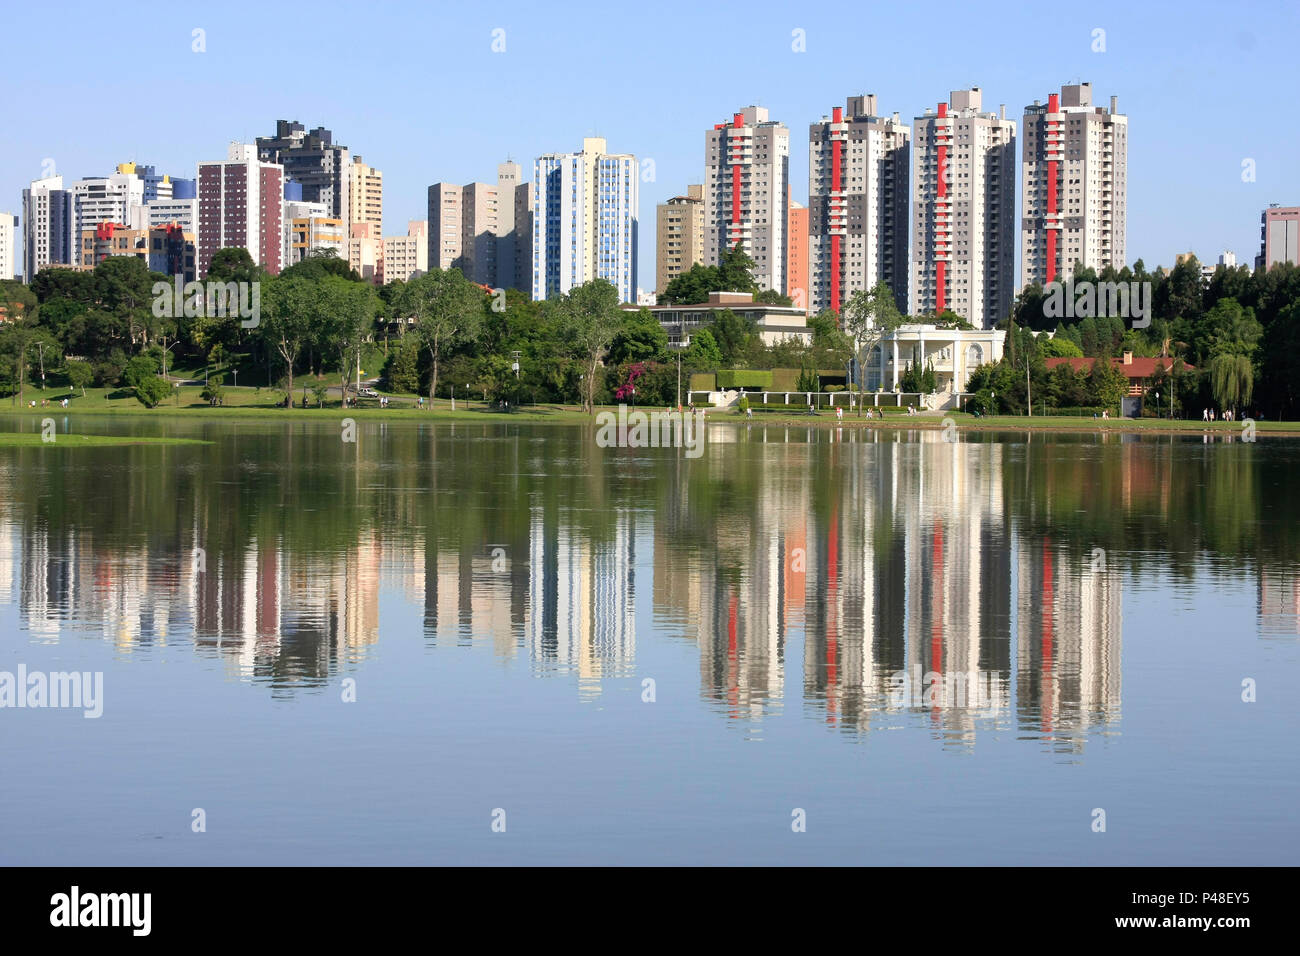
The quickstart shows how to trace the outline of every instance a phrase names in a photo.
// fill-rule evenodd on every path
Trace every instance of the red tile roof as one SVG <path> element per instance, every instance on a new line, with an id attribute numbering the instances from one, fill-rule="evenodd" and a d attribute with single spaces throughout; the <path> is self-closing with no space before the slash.
<path id="1" fill-rule="evenodd" d="M 1173 358 L 1143 357 L 1135 357 L 1131 358 L 1131 364 L 1125 365 L 1121 358 L 1110 358 L 1111 363 L 1122 371 L 1130 379 L 1146 379 L 1156 374 L 1157 368 L 1162 367 L 1168 372 L 1172 369 Z M 1044 360 L 1049 371 L 1064 363 L 1070 364 L 1076 372 L 1089 373 L 1096 359 L 1087 357 L 1048 357 Z M 1189 371 L 1194 371 L 1196 367 L 1185 363 L 1184 368 Z"/>

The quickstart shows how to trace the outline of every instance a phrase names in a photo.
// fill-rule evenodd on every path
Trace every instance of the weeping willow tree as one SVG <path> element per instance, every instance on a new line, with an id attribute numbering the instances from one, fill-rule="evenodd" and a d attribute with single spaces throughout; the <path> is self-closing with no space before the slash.
<path id="1" fill-rule="evenodd" d="M 1235 409 L 1250 403 L 1253 392 L 1254 380 L 1253 364 L 1248 356 L 1224 353 L 1217 356 L 1212 360 L 1210 368 L 1212 394 L 1219 407 Z"/>

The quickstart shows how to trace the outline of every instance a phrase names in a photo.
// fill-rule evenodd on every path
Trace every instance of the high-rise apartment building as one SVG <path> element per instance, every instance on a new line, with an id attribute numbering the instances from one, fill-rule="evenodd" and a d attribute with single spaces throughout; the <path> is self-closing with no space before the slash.
<path id="1" fill-rule="evenodd" d="M 789 199 L 789 219 L 787 229 L 787 294 L 795 307 L 809 310 L 809 270 L 810 256 L 809 207 Z"/>
<path id="2" fill-rule="evenodd" d="M 234 247 L 246 248 L 253 261 L 262 265 L 271 274 L 279 274 L 283 264 L 283 241 L 284 166 L 259 160 L 257 147 L 248 144 L 230 143 L 227 160 L 199 163 L 197 176 L 198 222 L 197 240 L 199 277 L 205 278 L 213 256 L 219 249 Z"/>
<path id="3" fill-rule="evenodd" d="M 534 165 L 532 296 L 535 300 L 552 298 L 594 279 L 605 279 L 616 287 L 621 302 L 635 302 L 637 283 L 639 177 L 636 157 L 629 154 L 609 154 L 605 138 L 584 138 L 581 152 L 548 154 L 538 157 Z"/>
<path id="4" fill-rule="evenodd" d="M 17 247 L 19 232 L 19 217 L 7 212 L 0 212 L 0 280 L 11 280 L 16 277 Z"/>
<path id="5" fill-rule="evenodd" d="M 1090 83 L 1062 86 L 1060 94 L 1050 94 L 1045 106 L 1037 101 L 1025 109 L 1022 134 L 1020 255 L 1022 286 L 1044 285 L 1072 275 L 1076 264 L 1102 271 L 1106 266 L 1122 269 L 1126 262 L 1127 116 L 1118 113 L 1116 96 L 1111 98 L 1109 110 L 1093 106 Z"/>
<path id="6" fill-rule="evenodd" d="M 1015 244 L 1015 121 L 1005 119 L 1005 106 L 997 114 L 981 112 L 982 94 L 979 88 L 951 92 L 950 102 L 915 118 L 912 152 L 913 220 L 911 310 L 916 316 L 951 310 L 978 328 L 992 326 L 1007 315 L 1013 302 Z"/>
<path id="7" fill-rule="evenodd" d="M 349 206 L 348 221 L 349 225 L 361 223 L 374 223 L 376 233 L 382 235 L 383 221 L 383 183 L 382 172 L 364 163 L 360 155 L 352 156 L 352 162 L 349 168 L 349 181 L 348 192 Z"/>
<path id="8" fill-rule="evenodd" d="M 428 272 L 428 221 L 416 220 L 408 222 L 408 233 L 404 236 L 395 236 L 383 237 L 383 281 L 387 283 L 395 281 L 406 281 Z"/>
<path id="9" fill-rule="evenodd" d="M 462 186 L 438 182 L 428 188 L 429 235 L 427 256 L 429 265 L 442 270 L 456 268 L 472 281 L 496 288 L 512 287 L 527 291 L 531 288 L 531 256 L 532 184 L 519 182 L 522 169 L 512 161 L 498 165 L 498 184 L 472 183 Z"/>
<path id="10" fill-rule="evenodd" d="M 741 243 L 754 262 L 753 277 L 760 289 L 787 290 L 787 244 L 786 239 L 789 163 L 789 129 L 782 124 L 770 120 L 767 108 L 750 106 L 734 114 L 730 123 L 719 123 L 706 133 L 704 194 L 705 200 L 706 264 L 719 265 L 722 253 Z"/>
<path id="11" fill-rule="evenodd" d="M 1266 271 L 1280 263 L 1300 264 L 1300 206 L 1286 207 L 1272 205 L 1261 213 L 1261 251 L 1256 260 L 1256 269 L 1261 267 Z"/>
<path id="12" fill-rule="evenodd" d="M 94 265 L 84 261 L 80 251 L 84 246 L 81 237 L 101 223 L 128 224 L 138 215 L 136 211 L 143 207 L 145 181 L 132 173 L 115 173 L 108 176 L 86 178 L 73 183 L 71 187 L 72 201 L 73 233 L 79 239 L 74 262 L 87 265 Z"/>
<path id="13" fill-rule="evenodd" d="M 882 280 L 889 286 L 899 311 L 908 312 L 908 228 L 910 128 L 900 122 L 898 112 L 888 119 L 878 116 L 875 94 L 848 97 L 845 108 L 834 107 L 831 116 L 809 126 L 809 257 L 810 309 L 815 313 L 829 308 L 838 314 L 852 292 L 871 289 Z"/>
<path id="14" fill-rule="evenodd" d="M 351 213 L 350 190 L 352 164 L 349 148 L 334 143 L 332 132 L 322 127 L 307 131 L 302 124 L 295 121 L 278 120 L 275 136 L 256 138 L 257 158 L 260 162 L 281 165 L 284 177 L 302 185 L 304 201 L 325 202 L 332 217 L 347 221 Z"/>
<path id="15" fill-rule="evenodd" d="M 511 287 L 524 291 L 531 289 L 533 183 L 522 181 L 523 170 L 520 165 L 509 160 L 498 165 L 497 180 L 498 208 L 497 271 L 494 287 Z"/>
<path id="16" fill-rule="evenodd" d="M 62 176 L 53 176 L 33 181 L 23 192 L 23 227 L 24 231 L 23 278 L 28 284 L 42 268 L 51 265 L 72 265 L 77 255 L 73 233 L 71 192 L 64 189 Z"/>
<path id="17" fill-rule="evenodd" d="M 673 197 L 656 208 L 656 291 L 661 294 L 675 277 L 696 265 L 704 263 L 704 242 L 705 214 L 702 184 L 688 185 L 686 195 Z"/>

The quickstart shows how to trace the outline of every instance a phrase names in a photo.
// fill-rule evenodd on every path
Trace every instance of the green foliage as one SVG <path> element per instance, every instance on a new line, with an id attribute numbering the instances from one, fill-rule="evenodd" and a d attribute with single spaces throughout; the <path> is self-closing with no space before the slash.
<path id="1" fill-rule="evenodd" d="M 128 361 L 122 374 L 122 381 L 129 388 L 138 389 L 141 383 L 150 378 L 157 376 L 160 367 L 157 362 L 151 355 L 144 354 L 136 356 Z"/>
<path id="2" fill-rule="evenodd" d="M 391 350 L 384 371 L 384 379 L 389 391 L 411 394 L 418 393 L 420 388 L 419 359 L 420 350 L 418 342 L 411 340 L 402 342 Z"/>
<path id="3" fill-rule="evenodd" d="M 1090 404 L 1111 408 L 1119 408 L 1128 389 L 1128 380 L 1122 371 L 1106 358 L 1099 358 L 1094 362 L 1087 379 L 1088 392 L 1091 399 Z"/>
<path id="4" fill-rule="evenodd" d="M 143 378 L 134 387 L 135 394 L 139 401 L 148 408 L 154 408 L 170 395 L 171 388 L 165 380 L 155 375 Z"/>
<path id="5" fill-rule="evenodd" d="M 707 328 L 702 328 L 697 330 L 691 335 L 689 344 L 686 348 L 683 355 L 683 361 L 686 366 L 693 369 L 704 369 L 717 370 L 723 363 L 723 358 L 712 332 Z"/>
<path id="6" fill-rule="evenodd" d="M 720 389 L 735 389 L 739 388 L 770 389 L 772 385 L 772 372 L 768 371 L 738 370 L 719 370 L 717 374 L 717 384 Z"/>
<path id="7" fill-rule="evenodd" d="M 86 387 L 91 384 L 94 376 L 94 371 L 90 363 L 82 360 L 70 360 L 65 363 L 64 372 L 70 386 L 75 389 L 79 389 L 84 397 Z"/>
<path id="8" fill-rule="evenodd" d="M 741 243 L 722 254 L 720 264 L 716 266 L 694 265 L 688 270 L 675 277 L 658 297 L 659 305 L 672 304 L 693 305 L 707 303 L 710 293 L 719 291 L 749 293 L 755 295 L 755 300 L 775 304 L 790 305 L 790 299 L 772 290 L 759 290 L 751 275 L 756 265 L 745 251 Z"/>

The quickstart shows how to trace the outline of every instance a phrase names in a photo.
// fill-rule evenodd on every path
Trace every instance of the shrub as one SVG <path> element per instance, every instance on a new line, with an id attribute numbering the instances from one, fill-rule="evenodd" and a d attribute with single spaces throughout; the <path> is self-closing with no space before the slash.
<path id="1" fill-rule="evenodd" d="M 745 388 L 760 389 L 770 389 L 772 385 L 772 372 L 768 371 L 748 370 L 720 370 L 716 375 L 717 384 L 720 389 L 741 389 Z"/>

